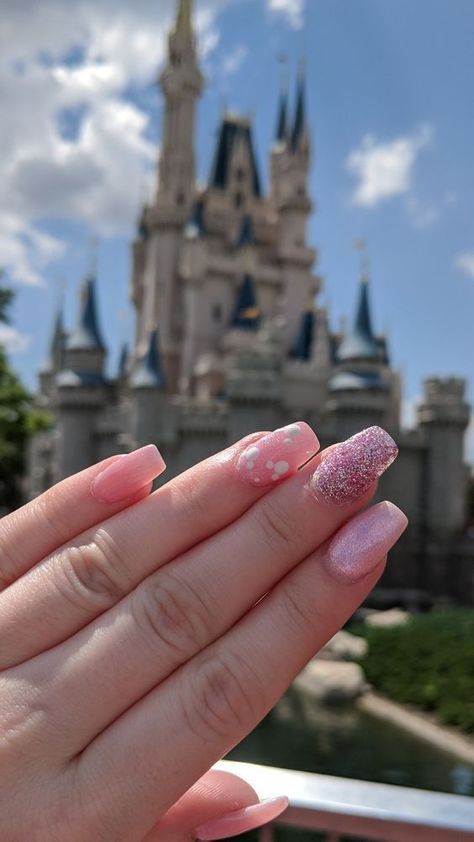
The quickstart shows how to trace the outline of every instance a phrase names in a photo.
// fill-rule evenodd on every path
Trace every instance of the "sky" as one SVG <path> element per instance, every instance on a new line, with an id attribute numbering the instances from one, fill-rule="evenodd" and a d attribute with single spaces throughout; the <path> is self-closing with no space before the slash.
<path id="1" fill-rule="evenodd" d="M 224 107 L 252 116 L 263 182 L 268 182 L 268 151 L 273 138 L 283 56 L 291 92 L 301 57 L 306 63 L 308 115 L 313 141 L 311 192 L 316 208 L 310 222 L 309 240 L 319 251 L 317 271 L 324 280 L 320 301 L 329 306 L 334 329 L 353 314 L 359 274 L 359 256 L 353 242 L 367 240 L 375 328 L 388 333 L 392 364 L 402 372 L 404 383 L 404 420 L 410 424 L 426 376 L 455 374 L 467 378 L 471 400 L 474 380 L 474 111 L 472 104 L 474 4 L 466 0 L 195 0 L 201 59 L 207 85 L 199 107 L 197 142 L 199 180 L 207 180 L 219 118 Z M 97 264 L 101 321 L 109 355 L 109 372 L 116 366 L 121 341 L 133 335 L 133 313 L 128 303 L 129 249 L 140 206 L 153 190 L 162 118 L 162 100 L 155 81 L 165 55 L 165 39 L 176 4 L 171 0 L 0 0 L 2 23 L 0 31 L 0 155 L 2 179 L 0 194 L 0 265 L 17 293 L 12 326 L 0 328 L 0 340 L 9 350 L 13 364 L 30 388 L 35 388 L 37 368 L 46 355 L 54 312 L 63 296 L 67 323 L 72 327 L 77 311 L 78 286 L 86 271 Z M 471 425 L 468 449 L 474 459 L 474 429 Z"/>

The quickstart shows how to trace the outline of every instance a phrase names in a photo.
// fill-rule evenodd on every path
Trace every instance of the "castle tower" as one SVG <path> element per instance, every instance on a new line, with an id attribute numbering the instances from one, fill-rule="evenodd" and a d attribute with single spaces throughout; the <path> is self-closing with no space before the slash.
<path id="1" fill-rule="evenodd" d="M 159 81 L 165 101 L 162 144 L 157 191 L 153 205 L 145 210 L 140 226 L 139 235 L 133 247 L 132 299 L 137 307 L 138 325 L 135 358 L 142 356 L 147 348 L 148 338 L 152 331 L 159 329 L 162 348 L 162 359 L 168 390 L 173 393 L 177 391 L 180 365 L 180 352 L 183 335 L 183 303 L 178 280 L 178 264 L 183 225 L 188 217 L 195 189 L 195 170 L 194 137 L 196 102 L 202 90 L 203 78 L 198 63 L 195 37 L 192 24 L 192 0 L 180 0 L 175 23 L 168 40 L 168 59 Z"/>
<path id="2" fill-rule="evenodd" d="M 424 397 L 418 408 L 418 419 L 427 449 L 427 461 L 426 468 L 427 476 L 426 525 L 430 533 L 441 537 L 448 537 L 460 532 L 466 526 L 466 496 L 459 492 L 466 487 L 466 468 L 463 457 L 463 446 L 464 434 L 469 422 L 469 407 L 465 400 L 465 382 L 459 378 L 431 378 L 426 381 Z"/>
<path id="3" fill-rule="evenodd" d="M 108 389 L 104 374 L 106 351 L 98 321 L 94 276 L 87 276 L 82 286 L 79 318 L 75 329 L 67 339 L 63 360 L 63 368 L 56 377 L 57 397 L 57 448 L 56 457 L 57 473 L 56 480 L 81 470 L 97 461 L 96 430 L 98 419 L 106 406 Z"/>
<path id="4" fill-rule="evenodd" d="M 194 136 L 196 101 L 202 91 L 203 79 L 197 60 L 196 41 L 192 24 L 192 0 L 180 0 L 175 24 L 169 36 L 167 65 L 161 75 L 160 82 L 165 101 L 165 108 L 160 165 L 159 170 L 158 192 L 168 200 L 172 206 L 182 207 L 186 219 L 194 189 L 195 175 Z"/>
<path id="5" fill-rule="evenodd" d="M 138 362 L 132 375 L 130 382 L 132 393 L 131 429 L 134 446 L 139 447 L 152 442 L 159 442 L 161 446 L 169 442 L 173 435 L 174 428 L 172 410 L 167 398 L 165 389 L 166 385 L 159 344 L 159 335 L 157 329 L 149 334 L 146 351 Z"/>
<path id="6" fill-rule="evenodd" d="M 396 375 L 390 370 L 385 337 L 376 336 L 373 330 L 369 296 L 369 281 L 365 272 L 360 279 L 357 303 L 352 328 L 341 341 L 336 352 L 336 363 L 335 372 L 329 383 L 329 398 L 328 409 L 337 439 L 344 439 L 364 428 L 376 424 L 393 429 L 395 413 L 392 407 L 392 403 L 398 403 L 398 390 L 396 386 Z M 396 415 L 398 419 L 398 405 Z"/>
<path id="7" fill-rule="evenodd" d="M 286 90 L 282 91 L 279 104 L 276 137 L 271 154 L 271 197 L 279 217 L 279 257 L 283 281 L 284 306 L 286 322 L 286 342 L 288 351 L 295 345 L 301 314 L 305 310 L 308 294 L 319 291 L 319 278 L 310 275 L 317 253 L 307 245 L 307 222 L 313 206 L 309 196 L 309 179 L 311 160 L 310 141 L 306 115 L 305 90 L 305 75 L 301 67 L 298 77 L 294 118 L 290 124 L 288 114 L 288 99 Z"/>

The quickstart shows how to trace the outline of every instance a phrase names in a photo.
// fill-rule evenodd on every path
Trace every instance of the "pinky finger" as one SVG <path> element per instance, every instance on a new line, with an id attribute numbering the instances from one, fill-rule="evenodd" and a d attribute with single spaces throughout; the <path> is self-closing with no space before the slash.
<path id="1" fill-rule="evenodd" d="M 173 806 L 145 838 L 144 842 L 190 842 L 190 840 L 214 840 L 227 838 L 260 827 L 280 815 L 288 807 L 288 798 L 278 797 L 259 802 L 257 794 L 249 784 L 237 776 L 221 770 L 210 770 Z"/>

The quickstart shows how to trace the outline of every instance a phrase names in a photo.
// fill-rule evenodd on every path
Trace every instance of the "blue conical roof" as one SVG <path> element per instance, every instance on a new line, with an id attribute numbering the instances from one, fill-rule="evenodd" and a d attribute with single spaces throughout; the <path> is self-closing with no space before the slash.
<path id="1" fill-rule="evenodd" d="M 235 148 L 239 143 L 243 143 L 247 148 L 250 162 L 253 194 L 257 197 L 261 197 L 261 183 L 253 144 L 251 128 L 249 124 L 228 114 L 222 121 L 218 134 L 218 138 L 210 178 L 210 185 L 223 190 L 227 188 L 230 177 L 232 160 Z"/>
<path id="2" fill-rule="evenodd" d="M 149 335 L 148 346 L 144 355 L 139 361 L 131 380 L 133 388 L 148 387 L 164 388 L 165 384 L 165 380 L 160 358 L 159 347 L 159 339 L 158 330 L 154 329 Z"/>
<path id="3" fill-rule="evenodd" d="M 373 333 L 370 311 L 368 280 L 363 278 L 360 284 L 358 302 L 353 327 L 351 331 L 343 340 L 338 350 L 337 356 L 339 361 L 344 361 L 352 359 L 366 359 L 371 358 L 378 359 L 380 355 L 380 351 L 378 342 Z"/>
<path id="4" fill-rule="evenodd" d="M 295 117 L 291 137 L 292 150 L 296 150 L 304 132 L 306 124 L 305 91 L 305 81 L 303 73 L 300 73 L 298 81 L 296 103 Z"/>
<path id="5" fill-rule="evenodd" d="M 288 136 L 288 96 L 286 90 L 281 91 L 277 121 L 276 134 L 276 140 L 280 142 L 286 141 Z"/>
<path id="6" fill-rule="evenodd" d="M 129 358 L 129 352 L 128 345 L 125 341 L 122 345 L 119 358 L 118 371 L 118 377 L 121 379 L 125 378 L 127 374 Z"/>
<path id="7" fill-rule="evenodd" d="M 84 283 L 81 296 L 81 305 L 78 323 L 75 329 L 67 341 L 67 346 L 68 350 L 76 350 L 97 349 L 105 352 L 105 346 L 102 339 L 98 323 L 95 286 L 95 278 L 92 276 L 88 276 Z"/>
<path id="8" fill-rule="evenodd" d="M 55 318 L 48 357 L 41 370 L 44 373 L 52 372 L 57 369 L 61 369 L 63 361 L 63 357 L 66 341 L 66 333 L 64 328 L 63 313 L 62 307 L 59 307 Z"/>
<path id="9" fill-rule="evenodd" d="M 250 330 L 257 330 L 260 323 L 260 312 L 258 306 L 254 281 L 250 274 L 246 274 L 243 279 L 237 291 L 236 302 L 232 318 L 230 323 L 232 327 Z"/>

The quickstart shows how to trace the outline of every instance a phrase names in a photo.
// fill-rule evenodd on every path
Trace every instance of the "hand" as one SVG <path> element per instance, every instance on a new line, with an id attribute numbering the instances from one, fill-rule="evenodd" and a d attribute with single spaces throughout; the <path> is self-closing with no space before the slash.
<path id="1" fill-rule="evenodd" d="M 374 493 L 376 479 L 395 457 L 397 449 L 387 434 L 375 427 L 320 455 L 298 470 L 318 449 L 317 437 L 301 422 L 271 434 L 255 434 L 187 471 L 149 496 L 149 482 L 165 468 L 154 446 L 104 462 L 68 479 L 0 522 L 0 839 L 32 842 L 136 841 L 208 839 L 233 834 L 272 817 L 285 802 L 256 807 L 257 795 L 242 781 L 209 768 L 245 736 L 272 707 L 302 667 L 354 612 L 383 572 L 386 554 L 406 526 L 406 517 L 392 504 L 382 503 L 362 512 Z M 213 820 L 230 813 L 223 825 Z"/>

